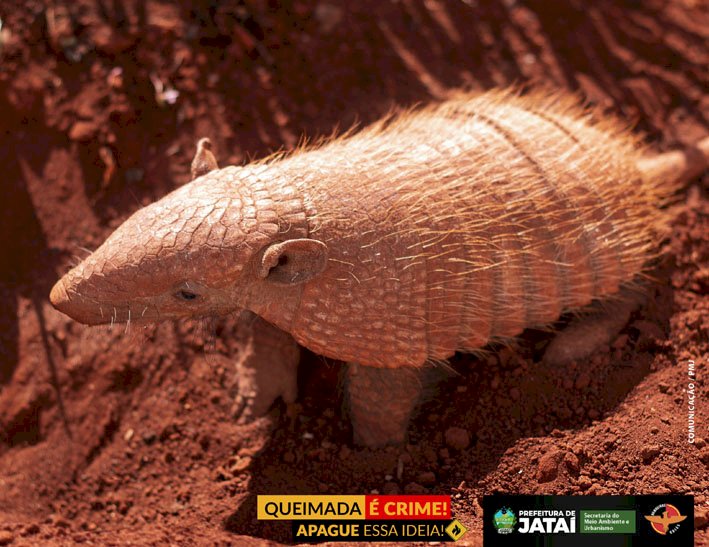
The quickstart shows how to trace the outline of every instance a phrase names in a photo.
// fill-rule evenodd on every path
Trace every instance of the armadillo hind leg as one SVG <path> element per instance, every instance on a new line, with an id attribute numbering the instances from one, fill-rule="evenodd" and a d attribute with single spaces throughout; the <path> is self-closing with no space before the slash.
<path id="1" fill-rule="evenodd" d="M 597 302 L 588 307 L 587 313 L 575 318 L 551 341 L 544 354 L 543 362 L 559 367 L 564 367 L 573 361 L 579 361 L 596 353 L 603 347 L 609 345 L 618 334 L 627 324 L 631 314 L 645 302 L 646 294 L 627 288 L 622 290 L 617 299 L 612 302 Z"/>
<path id="2" fill-rule="evenodd" d="M 240 423 L 246 423 L 267 413 L 273 404 L 280 397 L 286 404 L 295 402 L 297 394 L 297 371 L 300 359 L 300 348 L 291 336 L 250 312 L 244 312 L 239 320 L 237 334 L 241 344 L 242 350 L 236 363 L 236 373 L 237 393 L 235 398 L 234 413 Z"/>
<path id="3" fill-rule="evenodd" d="M 405 442 L 409 421 L 414 410 L 421 400 L 423 394 L 425 370 L 418 368 L 381 368 L 349 363 L 346 367 L 344 378 L 346 402 L 353 427 L 354 443 L 373 448 Z"/>

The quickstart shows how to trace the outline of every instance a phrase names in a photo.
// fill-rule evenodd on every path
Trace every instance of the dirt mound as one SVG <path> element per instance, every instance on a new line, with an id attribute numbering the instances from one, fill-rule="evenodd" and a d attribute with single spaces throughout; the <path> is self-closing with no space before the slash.
<path id="1" fill-rule="evenodd" d="M 684 0 L 565 2 L 503 0 L 363 2 L 293 1 L 276 10 L 273 2 L 126 2 L 17 0 L 0 4 L 0 101 L 4 198 L 0 210 L 0 543 L 258 544 L 264 539 L 290 542 L 290 526 L 255 521 L 256 493 L 434 492 L 453 495 L 455 516 L 472 529 L 469 542 L 479 542 L 482 494 L 494 492 L 549 493 L 694 493 L 698 545 L 707 543 L 709 424 L 704 396 L 708 371 L 709 198 L 699 179 L 682 195 L 666 259 L 656 268 L 653 296 L 606 351 L 560 372 L 537 361 L 550 335 L 527 331 L 518 346 L 478 359 L 461 355 L 451 362 L 456 372 L 415 420 L 408 446 L 375 451 L 353 448 L 337 387 L 338 364 L 309 354 L 301 371 L 298 407 L 276 407 L 268 417 L 247 426 L 237 425 L 231 415 L 235 381 L 231 356 L 238 352 L 231 318 L 217 325 L 167 324 L 137 330 L 89 328 L 73 323 L 53 310 L 46 299 L 54 280 L 133 211 L 185 182 L 197 137 L 211 136 L 221 164 L 236 163 L 297 145 L 303 134 L 313 138 L 377 118 L 393 106 L 425 101 L 452 87 L 482 88 L 531 82 L 578 91 L 591 101 L 629 120 L 662 150 L 696 141 L 709 132 L 708 72 L 709 11 L 703 2 Z M 687 367 L 695 360 L 698 394 L 696 443 L 687 443 Z"/>

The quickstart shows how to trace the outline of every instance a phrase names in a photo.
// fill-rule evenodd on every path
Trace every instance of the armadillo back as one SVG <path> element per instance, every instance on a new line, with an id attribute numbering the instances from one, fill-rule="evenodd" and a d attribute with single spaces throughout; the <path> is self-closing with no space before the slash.
<path id="1" fill-rule="evenodd" d="M 593 299 L 611 294 L 641 271 L 655 242 L 655 225 L 661 224 L 656 202 L 662 198 L 657 187 L 643 186 L 636 164 L 640 152 L 636 140 L 607 120 L 596 125 L 570 98 L 537 94 L 523 98 L 502 91 L 473 96 L 462 95 L 435 107 L 407 113 L 382 122 L 354 135 L 273 163 L 285 180 L 292 180 L 309 207 L 309 235 L 326 242 L 330 250 L 329 266 L 321 279 L 304 287 L 298 312 L 287 327 L 297 340 L 316 352 L 339 359 L 386 367 L 420 365 L 428 359 L 447 358 L 453 351 L 480 348 L 492 339 L 518 335 L 524 328 L 554 321 L 563 311 L 584 306 Z"/>

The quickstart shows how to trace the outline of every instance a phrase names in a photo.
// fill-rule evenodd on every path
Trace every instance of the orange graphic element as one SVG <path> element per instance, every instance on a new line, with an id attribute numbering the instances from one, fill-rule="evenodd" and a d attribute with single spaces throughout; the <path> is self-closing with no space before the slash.
<path id="1" fill-rule="evenodd" d="M 652 528 L 657 532 L 663 535 L 667 534 L 671 525 L 680 523 L 688 517 L 681 515 L 678 509 L 672 505 L 666 503 L 665 509 L 661 516 L 659 515 L 644 515 L 644 518 L 651 522 Z"/>

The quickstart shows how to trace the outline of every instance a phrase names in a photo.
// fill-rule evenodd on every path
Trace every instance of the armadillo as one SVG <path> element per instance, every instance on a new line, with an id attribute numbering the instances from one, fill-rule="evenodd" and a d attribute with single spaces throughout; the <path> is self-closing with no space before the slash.
<path id="1" fill-rule="evenodd" d="M 709 138 L 690 153 L 651 154 L 621 123 L 580 107 L 576 99 L 559 93 L 495 91 L 453 94 L 443 102 L 390 115 L 370 127 L 318 145 L 245 165 L 218 168 L 208 140 L 201 140 L 192 167 L 194 180 L 134 213 L 95 251 L 58 281 L 49 295 L 53 306 L 78 321 L 91 324 L 218 315 L 244 310 L 257 315 L 260 328 L 281 330 L 315 353 L 348 363 L 345 389 L 356 441 L 369 447 L 404 441 L 410 417 L 420 398 L 424 365 L 515 337 L 526 327 L 547 326 L 563 314 L 617 294 L 647 268 L 668 221 L 661 207 L 684 180 L 701 173 L 709 161 Z"/>

